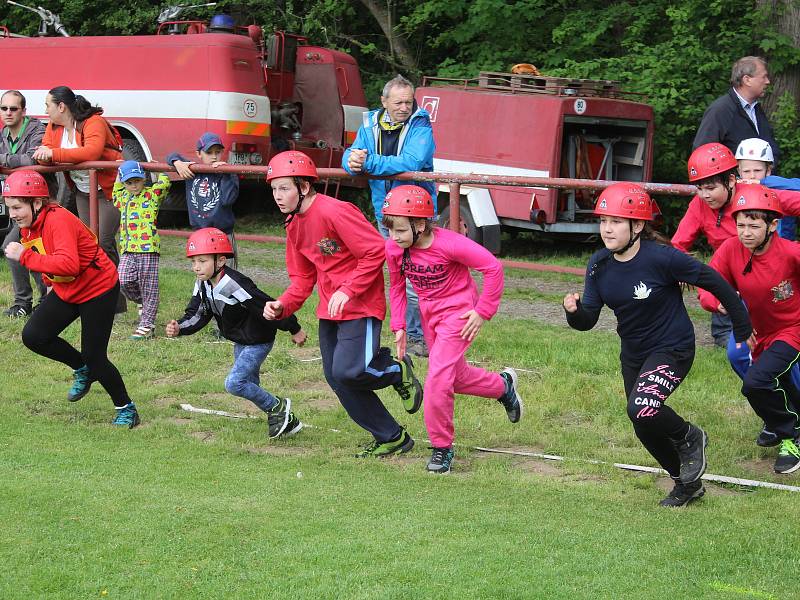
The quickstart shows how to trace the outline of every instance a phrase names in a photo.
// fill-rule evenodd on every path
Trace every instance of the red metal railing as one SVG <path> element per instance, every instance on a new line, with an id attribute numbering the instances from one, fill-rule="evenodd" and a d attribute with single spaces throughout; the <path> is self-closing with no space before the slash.
<path id="1" fill-rule="evenodd" d="M 381 178 L 403 181 L 429 181 L 449 184 L 450 201 L 450 229 L 459 231 L 460 217 L 460 185 L 486 186 L 490 185 L 571 189 L 601 190 L 616 182 L 600 180 L 487 175 L 426 172 L 408 172 Z M 76 170 L 88 170 L 90 179 L 89 205 L 90 209 L 90 228 L 97 234 L 98 228 L 97 169 L 116 169 L 120 163 L 111 161 L 91 161 L 73 165 L 45 166 L 32 166 L 23 168 L 43 172 L 52 172 Z M 252 177 L 266 177 L 267 166 L 223 165 L 215 168 L 208 165 L 194 164 L 190 168 L 197 173 L 231 173 Z M 696 192 L 695 186 L 679 184 L 640 183 L 648 192 L 656 195 L 693 196 Z M 506 267 L 583 274 L 583 270 L 567 267 L 557 267 L 512 261 L 502 261 Z M 354 179 L 352 175 L 339 168 L 318 168 L 319 179 Z M 144 170 L 155 172 L 174 172 L 174 168 L 166 163 L 148 162 L 141 164 Z M 272 236 L 237 235 L 238 238 L 260 241 L 285 242 L 284 238 Z M 160 230 L 167 235 L 182 235 L 182 231 Z M 0 168 L 0 172 L 6 174 L 12 170 Z"/>

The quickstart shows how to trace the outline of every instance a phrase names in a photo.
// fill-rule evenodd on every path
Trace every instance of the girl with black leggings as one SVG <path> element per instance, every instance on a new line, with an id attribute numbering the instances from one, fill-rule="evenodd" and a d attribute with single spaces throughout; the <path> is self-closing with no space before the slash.
<path id="1" fill-rule="evenodd" d="M 640 185 L 620 183 L 607 187 L 599 197 L 594 211 L 600 218 L 600 231 L 605 247 L 591 257 L 587 270 L 583 297 L 576 293 L 567 294 L 563 302 L 568 323 L 577 330 L 589 330 L 596 324 L 602 305 L 608 305 L 616 314 L 621 342 L 621 367 L 627 399 L 627 412 L 639 440 L 674 481 L 674 488 L 659 505 L 671 507 L 682 506 L 704 494 L 701 478 L 706 468 L 707 435 L 701 428 L 686 421 L 665 403 L 688 374 L 694 358 L 695 342 L 694 331 L 683 301 L 680 282 L 712 290 L 731 315 L 736 342 L 745 342 L 750 336 L 752 329 L 745 309 L 733 290 L 716 271 L 674 248 L 641 237 L 650 233 L 645 224 L 653 219 L 653 202 Z"/>
<path id="2" fill-rule="evenodd" d="M 52 287 L 23 329 L 22 340 L 26 347 L 43 356 L 70 366 L 73 370 L 74 381 L 66 399 L 73 402 L 81 399 L 88 393 L 93 381 L 99 381 L 112 398 L 116 411 L 113 425 L 132 428 L 140 423 L 138 412 L 131 401 L 119 372 L 106 355 L 120 288 L 116 268 L 98 244 L 97 238 L 81 221 L 61 206 L 48 203 L 49 191 L 42 176 L 32 171 L 15 171 L 3 183 L 2 194 L 11 218 L 20 226 L 22 243 L 11 243 L 5 249 L 6 257 L 18 261 L 31 271 L 42 273 L 45 283 Z M 59 336 L 61 332 L 77 318 L 81 318 L 81 352 Z"/>

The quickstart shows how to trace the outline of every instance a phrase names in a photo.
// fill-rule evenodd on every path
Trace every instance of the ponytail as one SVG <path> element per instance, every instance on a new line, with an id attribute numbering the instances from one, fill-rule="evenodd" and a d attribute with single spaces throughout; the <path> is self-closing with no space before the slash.
<path id="1" fill-rule="evenodd" d="M 93 106 L 81 95 L 76 95 L 68 86 L 58 86 L 51 89 L 48 93 L 55 101 L 66 105 L 74 119 L 79 122 L 83 121 L 96 114 L 103 114 L 103 109 L 98 106 Z"/>

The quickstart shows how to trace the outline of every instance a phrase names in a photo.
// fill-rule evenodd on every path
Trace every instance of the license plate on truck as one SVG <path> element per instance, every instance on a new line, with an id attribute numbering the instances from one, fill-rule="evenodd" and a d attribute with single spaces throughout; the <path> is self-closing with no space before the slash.
<path id="1" fill-rule="evenodd" d="M 232 165 L 250 165 L 250 157 L 249 153 L 237 152 L 229 152 L 229 158 L 228 163 Z"/>

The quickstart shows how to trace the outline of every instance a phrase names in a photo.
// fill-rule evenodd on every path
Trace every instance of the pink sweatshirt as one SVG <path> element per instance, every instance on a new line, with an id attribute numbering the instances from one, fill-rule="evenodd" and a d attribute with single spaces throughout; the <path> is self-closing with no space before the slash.
<path id="1" fill-rule="evenodd" d="M 427 249 L 409 248 L 411 264 L 407 266 L 404 274 L 410 281 L 419 298 L 419 305 L 424 319 L 426 314 L 439 314 L 443 312 L 464 312 L 473 309 L 485 320 L 491 319 L 497 312 L 504 287 L 504 277 L 502 265 L 489 251 L 461 234 L 437 227 L 433 231 L 434 239 L 432 245 Z M 404 277 L 400 274 L 404 251 L 391 238 L 386 243 L 386 256 L 390 280 L 391 331 L 405 329 L 406 298 Z M 484 274 L 482 294 L 478 295 L 477 286 L 470 273 L 471 268 Z"/>

